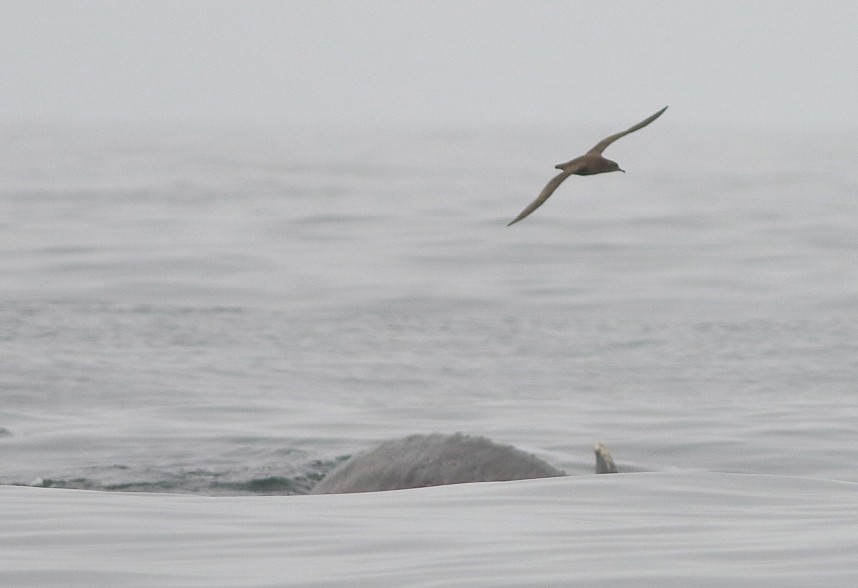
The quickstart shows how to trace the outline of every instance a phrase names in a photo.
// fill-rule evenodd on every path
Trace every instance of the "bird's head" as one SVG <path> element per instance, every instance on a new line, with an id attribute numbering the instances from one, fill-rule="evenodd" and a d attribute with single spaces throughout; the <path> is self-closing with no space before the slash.
<path id="1" fill-rule="evenodd" d="M 625 173 L 625 170 L 621 169 L 618 163 L 614 161 L 604 158 L 604 162 L 605 166 L 604 172 L 610 172 L 617 171 Z"/>

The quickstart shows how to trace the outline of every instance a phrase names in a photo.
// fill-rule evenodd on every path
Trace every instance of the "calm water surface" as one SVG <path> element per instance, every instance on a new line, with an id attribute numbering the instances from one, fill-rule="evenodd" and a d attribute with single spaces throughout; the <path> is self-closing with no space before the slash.
<path id="1" fill-rule="evenodd" d="M 592 443 L 609 444 L 621 469 L 756 472 L 858 480 L 858 152 L 846 134 L 824 144 L 812 133 L 746 131 L 739 146 L 728 132 L 677 131 L 665 124 L 666 141 L 641 134 L 610 152 L 630 173 L 570 179 L 541 210 L 514 227 L 504 227 L 552 176 L 552 165 L 581 150 L 598 130 L 570 129 L 554 133 L 487 129 L 451 131 L 13 127 L 0 138 L 0 483 L 215 494 L 303 493 L 341 457 L 392 436 L 432 431 L 478 433 L 527 449 L 574 474 L 592 471 Z"/>

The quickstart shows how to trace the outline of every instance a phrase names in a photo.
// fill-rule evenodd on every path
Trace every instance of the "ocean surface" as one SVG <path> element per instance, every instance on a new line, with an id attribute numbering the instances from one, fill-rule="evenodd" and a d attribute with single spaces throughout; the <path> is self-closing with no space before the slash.
<path id="1" fill-rule="evenodd" d="M 706 505 L 730 501 L 731 520 L 762 525 L 762 542 L 804 532 L 791 516 L 801 511 L 824 544 L 826 524 L 842 513 L 830 542 L 858 549 L 858 150 L 849 133 L 748 129 L 692 129 L 673 126 L 665 119 L 612 146 L 607 154 L 629 173 L 569 178 L 543 207 L 513 228 L 504 225 L 532 200 L 561 163 L 588 147 L 605 129 L 571 128 L 549 131 L 502 128 L 451 129 L 6 126 L 0 134 L 0 479 L 5 503 L 24 508 L 3 523 L 24 550 L 27 508 L 72 523 L 85 510 L 132 504 L 126 516 L 143 524 L 146 495 L 69 489 L 150 493 L 159 506 L 205 504 L 206 513 L 257 508 L 257 518 L 277 500 L 345 513 L 381 513 L 386 495 L 405 517 L 425 497 L 455 505 L 428 505 L 454 529 L 461 503 L 481 498 L 521 506 L 532 490 L 546 522 L 553 507 L 537 501 L 581 491 L 589 505 L 610 518 L 617 500 L 677 529 Z M 593 473 L 593 443 L 608 445 L 623 475 L 478 485 L 356 497 L 258 496 L 303 494 L 343 458 L 384 440 L 409 434 L 459 431 L 513 444 L 576 476 Z M 832 561 L 797 538 L 762 567 L 741 568 L 749 585 L 805 585 L 811 571 Z M 479 541 L 435 551 L 413 538 L 413 570 L 450 569 L 450 556 L 475 552 L 459 579 L 489 578 L 484 585 L 517 585 L 514 573 L 482 577 L 474 568 L 487 548 Z M 126 585 L 271 585 L 276 575 L 213 581 L 202 564 L 163 577 L 147 576 L 143 576 L 81 575 L 80 584 L 121 581 Z M 665 544 L 665 559 L 718 540 L 718 508 L 698 522 L 715 530 Z M 423 585 L 382 567 L 364 568 L 366 585 Z M 307 514 L 296 540 L 308 573 L 324 574 L 303 550 L 319 545 Z M 855 585 L 858 569 L 844 553 L 827 585 Z M 61 575 L 33 575 L 24 557 L 4 578 L 48 585 Z M 612 569 L 618 585 L 630 579 L 652 545 L 642 540 L 634 563 Z M 737 530 L 724 536 L 723 552 L 751 561 L 760 545 L 733 545 Z M 569 583 L 562 562 L 550 553 L 545 580 Z M 348 585 L 344 577 L 292 576 L 306 585 Z M 790 575 L 782 565 L 801 552 L 808 569 Z M 508 536 L 497 547 L 495 564 L 516 551 Z M 829 510 L 814 517 L 807 508 L 810 495 Z M 521 534 L 524 528 L 506 520 L 498 533 Z M 710 577 L 706 562 L 682 578 Z M 98 536 L 114 520 L 84 526 Z M 668 495 L 678 510 L 654 510 Z M 609 485 L 599 507 L 594 483 Z M 595 517 L 575 548 L 599 526 Z M 779 531 L 764 526 L 766 519 L 789 526 Z M 603 585 L 594 567 L 587 585 Z M 355 531 L 339 529 L 344 543 Z"/>

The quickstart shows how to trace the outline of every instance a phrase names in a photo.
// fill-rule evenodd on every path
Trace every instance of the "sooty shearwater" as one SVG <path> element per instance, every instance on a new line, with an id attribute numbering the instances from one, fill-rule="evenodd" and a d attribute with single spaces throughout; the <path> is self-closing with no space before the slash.
<path id="1" fill-rule="evenodd" d="M 617 163 L 602 156 L 602 152 L 612 143 L 626 135 L 645 127 L 664 113 L 667 106 L 651 116 L 624 131 L 608 136 L 583 155 L 575 158 L 565 163 L 558 164 L 554 167 L 563 171 L 551 179 L 543 189 L 537 198 L 530 204 L 513 220 L 506 225 L 509 226 L 524 219 L 543 204 L 553 193 L 562 182 L 571 175 L 590 175 L 615 171 L 623 171 Z"/>

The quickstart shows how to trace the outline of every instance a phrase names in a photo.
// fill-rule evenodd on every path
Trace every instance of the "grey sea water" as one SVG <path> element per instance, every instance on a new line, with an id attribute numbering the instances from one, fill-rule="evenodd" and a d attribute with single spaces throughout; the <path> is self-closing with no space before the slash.
<path id="1" fill-rule="evenodd" d="M 847 133 L 676 129 L 665 123 L 612 146 L 609 154 L 630 173 L 569 179 L 541 209 L 519 225 L 504 227 L 552 177 L 552 166 L 587 147 L 603 130 L 217 129 L 118 127 L 6 127 L 0 135 L 0 483 L 212 494 L 303 493 L 341 458 L 381 440 L 415 432 L 464 431 L 521 447 L 572 473 L 592 472 L 592 443 L 611 446 L 620 470 L 756 472 L 858 481 L 858 152 Z"/>

